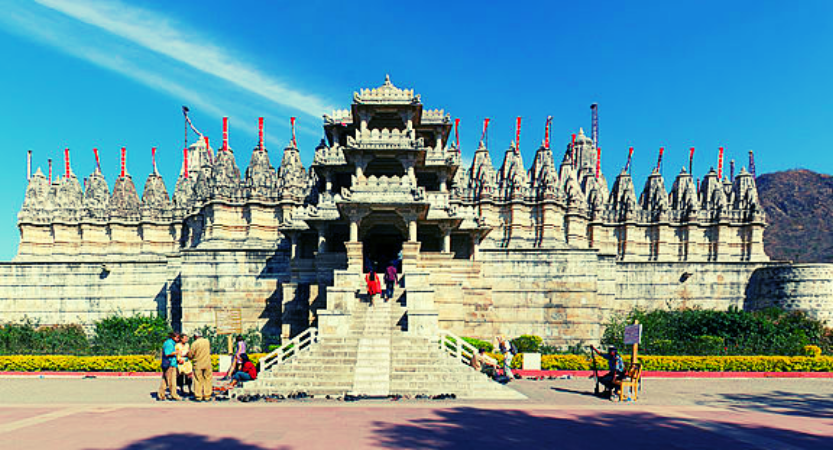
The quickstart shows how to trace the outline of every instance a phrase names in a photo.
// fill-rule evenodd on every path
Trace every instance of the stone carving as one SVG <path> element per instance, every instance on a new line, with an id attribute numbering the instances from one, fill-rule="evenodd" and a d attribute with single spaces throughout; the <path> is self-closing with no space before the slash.
<path id="1" fill-rule="evenodd" d="M 527 196 L 528 184 L 527 176 L 522 157 L 516 146 L 514 140 L 505 153 L 504 160 L 498 175 L 497 183 L 498 191 L 498 197 L 505 200 L 522 199 Z"/>
<path id="2" fill-rule="evenodd" d="M 128 173 L 124 176 L 118 178 L 115 183 L 113 191 L 109 204 L 111 217 L 118 219 L 129 220 L 139 220 L 140 216 L 140 201 L 134 184 L 132 178 Z"/>
<path id="3" fill-rule="evenodd" d="M 654 221 L 659 220 L 663 220 L 667 218 L 668 204 L 668 195 L 665 189 L 664 179 L 656 168 L 647 180 L 639 201 L 640 207 L 644 210 L 651 212 L 650 219 Z"/>
<path id="4" fill-rule="evenodd" d="M 216 162 L 212 167 L 211 176 L 209 180 L 209 188 L 213 198 L 220 198 L 233 199 L 240 196 L 241 186 L 241 181 L 240 172 L 231 149 L 218 151 Z"/>
<path id="5" fill-rule="evenodd" d="M 255 148 L 253 152 L 248 168 L 246 169 L 245 188 L 248 196 L 252 198 L 259 198 L 266 199 L 277 198 L 277 180 L 274 168 L 272 166 L 266 149 Z"/>
<path id="6" fill-rule="evenodd" d="M 474 200 L 487 198 L 491 198 L 496 187 L 496 173 L 491 161 L 488 149 L 484 145 L 481 141 L 475 154 L 469 174 L 468 192 L 470 197 Z"/>

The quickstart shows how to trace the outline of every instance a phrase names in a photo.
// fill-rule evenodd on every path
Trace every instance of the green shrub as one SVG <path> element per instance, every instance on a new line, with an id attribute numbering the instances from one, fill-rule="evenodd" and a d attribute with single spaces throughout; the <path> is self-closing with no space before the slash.
<path id="1" fill-rule="evenodd" d="M 93 353 L 100 355 L 121 355 L 154 354 L 160 351 L 161 346 L 171 329 L 164 317 L 145 316 L 137 314 L 133 316 L 126 316 L 116 315 L 104 318 L 94 323 L 94 336 L 92 340 Z"/>
<path id="2" fill-rule="evenodd" d="M 474 347 L 478 349 L 483 349 L 487 352 L 492 352 L 494 348 L 493 344 L 487 341 L 474 338 L 466 337 L 462 337 L 463 340 Z"/>
<path id="3" fill-rule="evenodd" d="M 54 355 L 71 354 L 82 355 L 89 354 L 91 349 L 85 333 L 82 327 L 78 325 L 39 326 L 36 322 L 26 318 L 21 323 L 0 325 L 0 355 L 26 355 L 45 354 Z"/>
<path id="4" fill-rule="evenodd" d="M 522 335 L 510 341 L 515 345 L 519 353 L 538 353 L 543 340 L 541 337 L 533 335 Z"/>
<path id="5" fill-rule="evenodd" d="M 804 354 L 804 345 L 815 345 L 820 347 L 823 353 L 829 354 L 833 343 L 833 331 L 824 327 L 822 323 L 801 312 L 790 312 L 775 308 L 750 313 L 733 307 L 726 311 L 706 310 L 694 308 L 671 311 L 661 310 L 646 311 L 639 309 L 612 317 L 606 325 L 602 341 L 606 345 L 615 345 L 624 349 L 622 341 L 624 326 L 638 320 L 643 326 L 641 352 L 653 355 L 791 355 L 796 356 Z"/>
<path id="6" fill-rule="evenodd" d="M 269 334 L 263 335 L 256 328 L 252 328 L 241 334 L 245 340 L 248 353 L 258 353 L 264 350 L 264 343 L 267 350 L 269 347 L 278 348 L 272 346 L 280 343 L 280 338 Z M 228 354 L 228 339 L 227 335 L 217 335 L 215 327 L 206 325 L 199 329 L 204 337 L 211 342 L 211 349 L 213 353 L 220 354 Z M 236 335 L 231 338 L 236 341 Z"/>

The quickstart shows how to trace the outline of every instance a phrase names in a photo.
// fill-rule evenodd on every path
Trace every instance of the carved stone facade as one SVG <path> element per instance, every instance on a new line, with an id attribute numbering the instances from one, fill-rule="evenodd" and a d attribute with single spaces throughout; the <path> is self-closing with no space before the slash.
<path id="1" fill-rule="evenodd" d="M 610 190 L 603 174 L 597 173 L 595 144 L 581 131 L 568 145 L 558 168 L 552 150 L 541 145 L 528 170 L 514 142 L 509 146 L 497 171 L 487 148 L 480 142 L 470 168 L 461 167 L 461 151 L 448 143 L 452 123 L 445 111 L 424 109 L 420 97 L 411 90 L 396 88 L 388 78 L 382 86 L 354 93 L 352 107 L 323 116 L 326 138 L 316 147 L 311 168 L 304 167 L 294 141 L 284 149 L 276 171 L 266 148 L 254 148 L 243 177 L 230 147 L 216 151 L 201 140 L 188 147 L 189 166 L 182 169 L 170 200 L 163 179 L 154 172 L 147 178 L 141 200 L 129 173 L 117 179 L 111 196 L 106 181 L 98 170 L 86 179 L 84 189 L 74 175 L 49 182 L 40 171 L 31 178 L 19 216 L 20 244 L 16 260 L 0 267 L 0 294 L 5 302 L 18 298 L 23 285 L 48 285 L 51 302 L 78 301 L 97 311 L 166 311 L 175 325 L 187 328 L 213 323 L 215 307 L 241 307 L 247 324 L 269 333 L 293 336 L 312 324 L 335 329 L 362 287 L 361 271 L 372 261 L 381 270 L 393 260 L 404 270 L 409 326 L 431 331 L 431 321 L 460 335 L 490 337 L 497 332 L 540 334 L 553 344 L 597 340 L 603 320 L 613 311 L 639 305 L 665 307 L 674 302 L 712 307 L 742 306 L 749 274 L 768 262 L 761 240 L 766 220 L 758 202 L 755 179 L 743 169 L 733 180 L 719 180 L 712 170 L 697 187 L 691 175 L 681 170 L 668 193 L 662 174 L 654 171 L 638 196 L 629 172 L 618 173 Z M 39 265 L 56 272 L 77 263 L 84 267 L 69 284 L 97 289 L 108 279 L 95 270 L 97 264 L 112 262 L 124 269 L 137 262 L 158 264 L 144 283 L 157 284 L 162 294 L 142 302 L 94 304 L 75 288 L 37 277 Z M 22 299 L 2 317 L 13 320 L 32 309 Z M 719 276 L 727 270 L 733 274 L 725 284 Z M 56 321 L 73 322 L 76 318 L 67 314 Z"/>

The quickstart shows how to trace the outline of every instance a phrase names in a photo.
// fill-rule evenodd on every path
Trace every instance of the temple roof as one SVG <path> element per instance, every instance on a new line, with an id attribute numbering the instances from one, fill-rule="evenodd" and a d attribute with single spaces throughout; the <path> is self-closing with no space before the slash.
<path id="1" fill-rule="evenodd" d="M 400 104 L 404 105 L 420 103 L 420 95 L 415 95 L 413 89 L 402 89 L 398 88 L 391 83 L 389 75 L 386 75 L 384 84 L 377 88 L 369 89 L 362 89 L 358 92 L 354 92 L 354 104 Z"/>

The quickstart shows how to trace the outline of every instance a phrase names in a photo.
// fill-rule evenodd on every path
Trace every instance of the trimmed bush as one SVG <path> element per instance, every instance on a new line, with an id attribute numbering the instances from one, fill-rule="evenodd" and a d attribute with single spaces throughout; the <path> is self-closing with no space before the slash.
<path id="1" fill-rule="evenodd" d="M 150 355 L 95 356 L 69 356 L 17 355 L 15 356 L 0 356 L 0 371 L 11 372 L 146 372 L 161 372 L 160 360 Z M 250 354 L 250 358 L 256 366 L 263 354 Z M 218 355 L 212 355 L 213 370 L 218 370 Z"/>
<path id="2" fill-rule="evenodd" d="M 638 320 L 643 326 L 641 352 L 651 355 L 700 355 L 704 356 L 735 355 L 741 356 L 776 355 L 799 356 L 804 355 L 804 346 L 814 345 L 820 348 L 824 354 L 830 354 L 833 349 L 833 332 L 818 321 L 801 312 L 789 312 L 774 308 L 749 313 L 733 307 L 725 311 L 705 310 L 696 308 L 671 311 L 661 310 L 648 311 L 636 309 L 627 314 L 613 317 L 607 324 L 602 340 L 603 344 L 625 348 L 622 342 L 624 326 Z"/>
<path id="3" fill-rule="evenodd" d="M 91 349 L 83 328 L 77 325 L 40 326 L 35 322 L 27 319 L 17 324 L 7 324 L 0 326 L 0 355 L 9 355 L 18 354 L 22 355 L 41 354 L 56 355 L 67 354 L 84 355 L 89 354 Z"/>
<path id="4" fill-rule="evenodd" d="M 522 335 L 510 341 L 514 344 L 517 349 L 519 353 L 538 353 L 540 348 L 543 341 L 541 337 L 533 335 Z"/>
<path id="5" fill-rule="evenodd" d="M 111 316 L 95 322 L 94 327 L 94 336 L 92 340 L 92 347 L 95 354 L 102 355 L 121 355 L 154 354 L 160 352 L 161 347 L 171 329 L 166 320 L 161 317 L 145 316 L 137 314 L 133 316 L 123 316 L 119 315 Z"/>
<path id="6" fill-rule="evenodd" d="M 474 347 L 478 349 L 485 349 L 486 352 L 493 352 L 494 348 L 493 344 L 490 342 L 474 338 L 466 337 L 462 337 L 463 340 Z"/>

